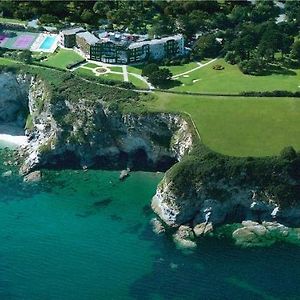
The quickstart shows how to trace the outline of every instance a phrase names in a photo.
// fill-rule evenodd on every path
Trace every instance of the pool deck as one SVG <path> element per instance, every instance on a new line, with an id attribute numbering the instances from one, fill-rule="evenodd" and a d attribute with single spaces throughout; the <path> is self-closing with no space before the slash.
<path id="1" fill-rule="evenodd" d="M 50 34 L 40 33 L 38 37 L 33 44 L 30 49 L 31 51 L 36 52 L 42 52 L 53 53 L 56 49 L 58 45 L 58 41 L 59 37 L 57 34 Z M 55 40 L 52 45 L 49 49 L 40 48 L 44 41 L 47 37 L 54 37 L 55 39 Z"/>

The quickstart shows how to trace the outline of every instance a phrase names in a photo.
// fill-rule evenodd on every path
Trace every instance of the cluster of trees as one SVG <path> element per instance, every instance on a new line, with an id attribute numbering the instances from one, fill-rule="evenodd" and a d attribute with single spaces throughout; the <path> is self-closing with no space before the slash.
<path id="1" fill-rule="evenodd" d="M 142 76 L 147 77 L 150 83 L 154 85 L 159 87 L 164 86 L 168 84 L 172 78 L 172 74 L 171 71 L 167 68 L 160 68 L 157 64 L 153 63 L 150 63 L 146 65 L 145 66 L 142 70 Z"/>
<path id="2" fill-rule="evenodd" d="M 297 58 L 297 52 L 294 40 L 298 33 L 300 24 L 296 19 L 294 15 L 295 13 L 300 15 L 300 2 L 285 0 L 285 7 L 281 9 L 272 1 L 265 1 L 257 0 L 255 5 L 247 4 L 243 4 L 235 5 L 228 16 L 229 23 L 227 23 L 227 27 L 222 30 L 219 35 L 224 39 L 224 47 L 222 51 L 227 61 L 233 64 L 239 64 L 240 69 L 245 73 L 259 75 L 267 71 L 274 63 L 278 61 L 277 53 L 281 53 L 280 58 L 283 63 L 285 57 Z M 278 15 L 285 13 L 285 22 L 278 22 Z"/>
<path id="3" fill-rule="evenodd" d="M 101 23 L 107 23 L 111 28 L 124 29 L 138 33 L 147 33 L 153 36 L 159 36 L 177 33 L 183 33 L 186 39 L 187 46 L 192 47 L 191 58 L 215 57 L 219 55 L 225 56 L 226 60 L 233 64 L 238 63 L 243 73 L 258 74 L 265 71 L 276 59 L 276 54 L 281 52 L 281 59 L 288 57 L 295 58 L 300 64 L 300 43 L 296 39 L 299 33 L 300 25 L 300 1 L 288 0 L 274 1 L 257 0 L 253 3 L 247 0 L 201 1 L 183 1 L 149 0 L 139 1 L 129 0 L 67 1 L 57 1 L 54 6 L 52 0 L 41 0 L 37 1 L 0 1 L 0 13 L 5 17 L 11 17 L 23 19 L 38 17 L 42 23 L 73 22 L 87 23 L 95 27 Z M 285 18 L 284 22 L 278 22 L 278 17 L 284 14 Z M 199 38 L 195 41 L 196 34 Z"/>

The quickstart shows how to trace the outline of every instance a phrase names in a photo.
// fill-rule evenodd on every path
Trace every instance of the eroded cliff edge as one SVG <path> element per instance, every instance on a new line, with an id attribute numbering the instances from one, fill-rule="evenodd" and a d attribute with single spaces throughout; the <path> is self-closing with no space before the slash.
<path id="1" fill-rule="evenodd" d="M 135 92 L 92 84 L 65 74 L 60 86 L 52 86 L 46 81 L 37 76 L 3 73 L 0 77 L 4 80 L 8 78 L 16 90 L 21 89 L 27 92 L 27 98 L 29 113 L 26 124 L 26 132 L 29 138 L 29 144 L 21 150 L 21 154 L 24 158 L 24 162 L 21 168 L 21 174 L 27 174 L 35 169 L 46 168 L 80 168 L 123 169 L 128 167 L 134 170 L 165 171 L 191 150 L 193 142 L 193 134 L 187 121 L 183 119 L 180 115 L 163 113 L 137 113 L 134 106 L 138 104 L 139 97 Z M 22 93 L 22 103 L 26 102 L 26 96 Z M 12 93 L 11 97 L 16 98 Z M 127 110 L 123 109 L 127 105 Z"/>
<path id="2" fill-rule="evenodd" d="M 179 114 L 139 112 L 140 98 L 136 92 L 89 83 L 72 75 L 63 75 L 58 81 L 58 85 L 34 75 L 10 74 L 16 84 L 16 89 L 21 87 L 28 95 L 27 100 L 30 113 L 26 123 L 26 130 L 29 137 L 29 145 L 21 150 L 21 156 L 25 159 L 20 171 L 25 174 L 40 168 L 83 168 L 122 169 L 128 167 L 137 170 L 167 171 L 152 201 L 152 207 L 164 223 L 171 227 L 179 228 L 180 235 L 184 237 L 205 234 L 220 225 L 250 220 L 260 222 L 277 222 L 294 227 L 300 227 L 300 155 L 291 148 L 285 149 L 280 156 L 264 158 L 236 158 L 228 157 L 212 152 L 200 143 L 189 123 Z"/>

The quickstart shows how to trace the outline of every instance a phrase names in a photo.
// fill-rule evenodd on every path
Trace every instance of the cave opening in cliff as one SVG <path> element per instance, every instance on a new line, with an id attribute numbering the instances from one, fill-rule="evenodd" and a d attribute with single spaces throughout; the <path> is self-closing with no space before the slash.
<path id="1" fill-rule="evenodd" d="M 14 80 L 7 74 L 3 73 L 0 77 L 0 88 L 1 92 L 0 103 L 0 134 L 5 134 L 13 136 L 20 136 L 25 135 L 25 127 L 29 112 L 28 105 L 28 92 L 25 87 L 23 88 Z"/>
<path id="2" fill-rule="evenodd" d="M 6 73 L 2 73 L 0 77 L 0 88 L 1 92 L 0 103 L 0 134 L 8 135 L 13 136 L 25 136 L 25 127 L 27 118 L 29 113 L 28 102 L 28 87 L 26 82 L 18 82 L 14 74 Z"/>
<path id="3" fill-rule="evenodd" d="M 247 211 L 245 207 L 239 204 L 236 204 L 238 205 L 233 206 L 231 210 L 226 214 L 225 223 L 240 223 L 245 219 L 247 215 Z"/>

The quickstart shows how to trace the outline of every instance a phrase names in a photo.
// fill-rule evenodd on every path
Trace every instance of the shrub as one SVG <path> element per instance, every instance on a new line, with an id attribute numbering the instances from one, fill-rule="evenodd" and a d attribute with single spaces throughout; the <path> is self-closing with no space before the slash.
<path id="1" fill-rule="evenodd" d="M 237 55 L 236 54 L 234 51 L 228 51 L 224 58 L 226 62 L 233 65 L 239 63 L 240 61 L 240 57 Z"/>
<path id="2" fill-rule="evenodd" d="M 291 161 L 292 160 L 296 158 L 297 156 L 297 154 L 295 150 L 292 146 L 288 146 L 290 147 L 285 147 L 280 153 L 280 158 Z"/>
<path id="3" fill-rule="evenodd" d="M 280 90 L 277 90 L 273 91 L 266 91 L 262 92 L 256 91 L 245 91 L 240 93 L 241 96 L 252 97 L 300 97 L 300 91 L 295 92 Z"/>
<path id="4" fill-rule="evenodd" d="M 245 74 L 256 75 L 261 75 L 264 73 L 265 69 L 265 63 L 262 59 L 258 58 L 252 58 L 254 59 L 245 60 L 240 62 L 239 65 L 240 70 Z"/>
<path id="5" fill-rule="evenodd" d="M 143 69 L 142 70 L 142 76 L 148 77 L 153 73 L 159 70 L 159 66 L 158 65 L 154 63 L 150 63 L 150 64 L 145 65 Z"/>
<path id="6" fill-rule="evenodd" d="M 216 70 L 223 70 L 226 68 L 224 66 L 217 64 L 213 66 L 213 69 Z"/>

